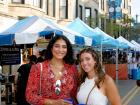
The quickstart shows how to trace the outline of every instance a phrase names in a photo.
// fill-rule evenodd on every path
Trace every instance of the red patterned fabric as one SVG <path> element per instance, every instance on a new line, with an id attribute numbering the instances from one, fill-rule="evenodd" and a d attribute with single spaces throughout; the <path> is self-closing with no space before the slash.
<path id="1" fill-rule="evenodd" d="M 65 70 L 63 71 L 63 75 L 61 79 L 61 93 L 59 95 L 55 94 L 55 83 L 56 81 L 53 73 L 49 66 L 49 61 L 46 61 L 42 63 L 43 69 L 42 73 L 41 86 L 41 95 L 38 95 L 39 91 L 39 87 L 40 87 L 39 83 L 40 79 L 40 64 L 35 64 L 37 65 L 32 66 L 28 81 L 27 87 L 26 90 L 26 98 L 29 103 L 33 105 L 44 105 L 45 98 L 46 99 L 58 99 L 71 98 L 71 96 L 76 96 L 77 88 L 78 72 L 75 65 L 71 65 L 65 64 Z"/>

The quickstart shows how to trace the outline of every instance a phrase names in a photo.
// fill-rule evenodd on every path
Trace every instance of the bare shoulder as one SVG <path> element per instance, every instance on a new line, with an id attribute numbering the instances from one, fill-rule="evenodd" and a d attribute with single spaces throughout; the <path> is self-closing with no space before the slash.
<path id="1" fill-rule="evenodd" d="M 115 82 L 114 81 L 110 76 L 106 74 L 105 77 L 105 79 L 104 84 L 106 88 L 110 87 L 109 88 L 113 86 L 115 86 Z"/>
<path id="2" fill-rule="evenodd" d="M 104 84 L 106 96 L 107 96 L 109 101 L 110 101 L 111 105 L 121 105 L 121 101 L 118 89 L 116 84 L 115 83 L 115 82 L 110 76 L 106 74 L 105 77 Z M 113 96 L 112 98 L 112 94 L 113 92 Z"/>

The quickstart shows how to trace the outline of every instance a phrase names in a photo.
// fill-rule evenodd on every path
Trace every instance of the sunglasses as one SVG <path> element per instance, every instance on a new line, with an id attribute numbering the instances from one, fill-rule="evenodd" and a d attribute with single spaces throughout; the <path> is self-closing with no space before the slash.
<path id="1" fill-rule="evenodd" d="M 59 80 L 58 79 L 55 83 L 55 92 L 58 96 L 59 95 L 61 91 L 60 87 L 61 85 L 61 81 Z"/>

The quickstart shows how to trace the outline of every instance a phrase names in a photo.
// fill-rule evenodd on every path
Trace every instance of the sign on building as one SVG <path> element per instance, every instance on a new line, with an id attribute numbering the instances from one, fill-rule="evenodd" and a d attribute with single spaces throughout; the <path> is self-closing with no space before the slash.
<path id="1" fill-rule="evenodd" d="M 21 60 L 20 52 L 20 48 L 19 48 L 12 46 L 3 46 L 5 47 L 0 47 L 0 64 L 3 65 L 11 65 L 20 64 Z"/>

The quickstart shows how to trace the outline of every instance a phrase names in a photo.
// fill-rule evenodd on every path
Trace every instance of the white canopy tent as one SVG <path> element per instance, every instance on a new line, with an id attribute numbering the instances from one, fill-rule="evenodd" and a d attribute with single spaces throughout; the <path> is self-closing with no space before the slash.
<path id="1" fill-rule="evenodd" d="M 130 42 L 126 39 L 123 37 L 121 36 L 116 39 L 118 40 L 120 40 L 118 41 L 123 42 L 127 44 L 130 48 L 131 49 L 137 51 L 139 50 L 139 48 Z"/>
<path id="2" fill-rule="evenodd" d="M 43 18 L 35 16 L 30 16 L 32 17 L 28 17 L 19 21 L 12 26 L 6 30 L 4 32 L 0 33 L 0 44 L 1 46 L 6 45 L 13 45 L 15 41 L 16 44 L 25 44 L 36 43 L 36 42 L 40 37 L 44 37 L 52 33 L 59 35 L 63 35 L 62 34 L 69 38 L 69 39 L 72 44 L 85 45 L 91 46 L 92 44 L 92 38 L 86 37 L 87 36 L 82 36 L 80 33 L 74 32 L 71 30 L 65 29 L 61 27 L 60 27 L 53 21 L 46 18 Z"/>
<path id="3" fill-rule="evenodd" d="M 83 36 L 82 34 L 71 29 L 66 27 L 64 27 L 53 22 L 52 24 L 53 26 L 54 27 L 60 30 L 61 32 L 62 30 L 64 35 L 66 35 L 69 39 L 73 39 L 71 37 L 72 35 L 76 35 L 79 36 L 84 37 L 85 41 L 85 45 L 87 46 L 91 46 L 92 44 L 92 38 L 86 37 L 88 36 Z M 74 39 L 70 42 L 72 42 L 73 45 L 74 43 Z"/>
<path id="4" fill-rule="evenodd" d="M 140 50 L 140 44 L 133 40 L 131 40 L 131 43 L 135 45 L 139 48 L 139 52 Z"/>

